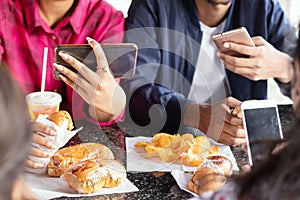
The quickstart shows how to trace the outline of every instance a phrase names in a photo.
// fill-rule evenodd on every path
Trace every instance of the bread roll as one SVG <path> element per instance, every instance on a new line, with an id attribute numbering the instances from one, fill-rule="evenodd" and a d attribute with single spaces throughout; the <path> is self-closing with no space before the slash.
<path id="1" fill-rule="evenodd" d="M 224 156 L 220 155 L 211 155 L 206 158 L 206 162 L 211 162 L 215 165 L 219 167 L 220 169 L 224 174 L 224 175 L 229 176 L 231 175 L 233 169 L 233 165 L 230 159 Z"/>
<path id="2" fill-rule="evenodd" d="M 62 110 L 51 114 L 47 117 L 47 119 L 53 122 L 58 126 L 64 129 L 64 130 L 68 130 L 70 131 L 74 128 L 72 119 L 70 115 L 67 111 Z"/>
<path id="3" fill-rule="evenodd" d="M 79 144 L 72 146 L 63 148 L 59 150 L 51 157 L 49 162 L 47 166 L 47 172 L 49 176 L 53 176 L 56 177 L 60 176 L 69 168 L 73 165 L 82 161 L 90 159 L 114 159 L 114 156 L 111 150 L 106 146 L 101 144 L 93 143 L 82 143 L 84 144 Z"/>
<path id="4" fill-rule="evenodd" d="M 212 156 L 208 156 L 205 160 L 200 166 L 194 173 L 192 179 L 189 181 L 188 186 L 189 189 L 194 192 L 201 195 L 202 194 L 209 191 L 213 191 L 213 192 L 217 190 L 226 182 L 227 178 L 227 177 L 231 175 L 233 169 L 233 165 L 230 159 L 222 155 L 210 155 Z"/>
<path id="5" fill-rule="evenodd" d="M 71 188 L 75 189 L 78 193 L 82 193 L 86 194 L 96 192 L 103 188 L 110 188 L 115 187 L 120 185 L 126 177 L 126 171 L 123 165 L 119 162 L 115 160 L 88 160 L 81 162 L 74 165 L 64 173 L 63 178 Z"/>
<path id="6" fill-rule="evenodd" d="M 197 170 L 193 175 L 192 179 L 189 181 L 188 185 L 188 189 L 197 194 L 201 195 L 206 192 L 211 191 L 215 191 L 219 189 L 225 183 L 226 179 L 225 175 L 217 171 L 212 168 L 208 167 L 201 167 L 197 169 Z"/>

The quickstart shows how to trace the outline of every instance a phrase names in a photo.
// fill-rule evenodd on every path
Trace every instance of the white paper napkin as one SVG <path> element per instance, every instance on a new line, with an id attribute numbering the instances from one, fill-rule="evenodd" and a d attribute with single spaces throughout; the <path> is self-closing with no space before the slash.
<path id="1" fill-rule="evenodd" d="M 113 188 L 104 188 L 99 191 L 95 193 L 89 194 L 79 194 L 74 190 L 68 186 L 66 182 L 61 178 L 56 178 L 45 175 L 26 173 L 24 175 L 24 179 L 31 189 L 40 200 L 44 200 L 49 199 L 61 197 L 73 197 L 92 196 L 108 194 L 121 193 L 125 193 L 139 191 L 137 187 L 134 185 L 126 178 L 120 186 Z"/>
<path id="2" fill-rule="evenodd" d="M 40 133 L 39 134 L 46 137 L 52 141 L 52 143 L 57 147 L 54 149 L 49 149 L 34 143 L 32 145 L 44 151 L 48 152 L 51 157 L 58 149 L 62 147 L 78 132 L 82 129 L 82 127 L 78 129 L 71 131 L 65 130 L 59 127 L 53 122 L 47 119 L 48 115 L 42 115 L 40 114 L 37 119 L 36 121 L 46 125 L 53 128 L 56 131 L 57 135 L 55 136 L 51 136 Z M 41 158 L 29 155 L 29 159 L 35 162 L 41 163 L 45 165 L 45 167 L 43 168 L 37 169 L 27 168 L 26 166 L 26 171 L 29 172 L 39 174 L 45 174 L 46 172 L 46 166 L 50 160 L 50 157 L 48 158 Z"/>
<path id="3" fill-rule="evenodd" d="M 164 162 L 158 157 L 146 158 L 146 153 L 143 147 L 135 147 L 135 144 L 140 141 L 151 142 L 151 137 L 125 137 L 126 143 L 127 166 L 127 171 L 148 172 L 158 171 L 165 172 L 170 172 L 174 170 L 190 171 L 191 172 L 195 171 L 198 167 L 192 167 L 181 164 L 180 161 L 169 163 Z M 219 146 L 219 154 L 223 155 L 227 157 L 232 161 L 233 165 L 233 170 L 239 171 L 236 161 L 231 150 L 229 146 L 220 144 L 213 141 L 211 141 L 211 145 L 215 145 Z"/>
<path id="4" fill-rule="evenodd" d="M 183 190 L 191 194 L 199 199 L 209 199 L 213 193 L 214 192 L 207 192 L 202 195 L 201 196 L 189 190 L 187 186 L 189 181 L 192 177 L 192 174 L 184 172 L 185 171 L 179 170 L 173 170 L 171 173 L 174 178 L 176 181 L 178 186 Z"/>

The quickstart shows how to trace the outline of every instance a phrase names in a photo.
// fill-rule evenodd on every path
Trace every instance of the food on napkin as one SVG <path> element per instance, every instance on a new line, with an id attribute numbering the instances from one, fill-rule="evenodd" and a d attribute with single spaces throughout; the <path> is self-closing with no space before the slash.
<path id="1" fill-rule="evenodd" d="M 65 130 L 71 131 L 74 128 L 73 123 L 71 116 L 67 111 L 61 110 L 62 111 L 55 112 L 51 114 L 47 117 L 47 119 L 55 123 L 56 125 Z"/>
<path id="2" fill-rule="evenodd" d="M 228 158 L 224 156 L 220 155 L 214 155 L 206 158 L 205 160 L 198 168 L 194 173 L 192 177 L 188 183 L 188 189 L 197 194 L 201 195 L 207 192 L 213 192 L 217 190 L 223 186 L 227 179 L 227 177 L 231 175 L 233 166 L 231 160 Z"/>
<path id="3" fill-rule="evenodd" d="M 75 189 L 79 193 L 85 193 L 83 194 L 93 193 L 98 191 L 102 188 L 111 188 L 119 186 L 126 178 L 126 170 L 124 166 L 119 162 L 115 160 L 87 160 L 82 162 L 81 162 L 74 165 L 70 168 L 64 173 L 63 178 L 71 188 Z"/>
<path id="4" fill-rule="evenodd" d="M 50 136 L 46 134 L 42 133 L 36 133 L 38 134 L 49 139 L 53 144 L 56 148 L 52 149 L 43 146 L 36 143 L 31 144 L 33 145 L 33 146 L 46 152 L 51 156 L 60 148 L 64 146 L 74 135 L 82 129 L 83 128 L 80 128 L 72 131 L 70 130 L 74 128 L 72 119 L 69 113 L 66 111 L 61 110 L 49 115 L 40 114 L 36 120 L 36 122 L 38 122 L 48 126 L 52 128 L 57 132 L 56 136 Z M 38 174 L 45 174 L 46 172 L 46 168 L 47 164 L 50 160 L 50 157 L 46 158 L 42 158 L 30 155 L 28 158 L 34 162 L 44 164 L 45 166 L 44 168 L 36 169 L 26 167 L 26 171 Z"/>
<path id="5" fill-rule="evenodd" d="M 183 164 L 191 166 L 197 166 L 201 164 L 206 157 L 212 154 L 218 153 L 220 147 L 216 146 L 211 146 L 208 138 L 204 136 L 199 136 L 195 138 L 192 134 L 187 133 L 182 135 L 176 134 L 177 135 L 172 135 L 165 133 L 158 133 L 152 137 L 152 143 L 146 142 L 137 142 L 134 147 L 142 147 L 145 149 L 147 158 L 156 157 L 160 157 L 162 161 L 166 162 L 170 162 L 180 160 Z"/>
<path id="6" fill-rule="evenodd" d="M 79 144 L 72 146 L 66 147 L 59 150 L 51 157 L 47 167 L 47 172 L 49 176 L 59 177 L 60 176 L 68 169 L 73 165 L 82 161 L 93 159 L 114 159 L 114 156 L 111 150 L 106 146 L 102 144 L 94 143 L 82 143 L 84 144 Z"/>

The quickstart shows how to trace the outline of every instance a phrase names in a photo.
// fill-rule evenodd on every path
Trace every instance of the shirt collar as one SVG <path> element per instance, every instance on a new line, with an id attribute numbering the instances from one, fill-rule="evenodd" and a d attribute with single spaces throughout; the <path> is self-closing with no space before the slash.
<path id="1" fill-rule="evenodd" d="M 70 23 L 75 33 L 78 34 L 80 33 L 84 23 L 85 23 L 86 19 L 86 16 L 89 5 L 90 0 L 74 0 L 77 1 L 77 5 L 71 17 L 70 18 Z"/>
<path id="2" fill-rule="evenodd" d="M 64 24 L 69 24 L 65 22 L 68 21 L 76 35 L 77 34 L 81 33 L 82 23 L 83 25 L 86 18 L 86 13 L 88 8 L 89 2 L 89 0 L 85 0 L 83 1 L 77 0 L 77 5 L 72 15 L 72 16 L 66 18 L 61 22 Z M 33 31 L 36 27 L 41 26 L 42 26 L 43 22 L 43 20 L 39 14 L 38 1 L 34 0 L 24 0 L 24 3 L 25 15 L 29 32 Z M 60 25 L 59 23 L 58 26 Z"/>
<path id="3" fill-rule="evenodd" d="M 34 0 L 24 0 L 23 3 L 24 3 L 25 15 L 26 20 L 28 28 L 29 33 L 30 32 L 34 30 L 34 28 L 42 25 L 42 20 L 40 16 L 38 6 L 38 2 Z"/>

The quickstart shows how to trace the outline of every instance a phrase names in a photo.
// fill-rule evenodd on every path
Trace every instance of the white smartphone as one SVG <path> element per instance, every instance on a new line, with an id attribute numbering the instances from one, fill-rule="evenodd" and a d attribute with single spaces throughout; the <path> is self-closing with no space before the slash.
<path id="1" fill-rule="evenodd" d="M 231 42 L 239 44 L 241 44 L 254 47 L 255 45 L 248 32 L 246 28 L 245 27 L 241 27 L 236 29 L 235 29 L 224 32 L 213 36 L 213 40 L 220 51 L 227 54 L 234 56 L 241 57 L 247 57 L 244 55 L 242 55 L 236 52 L 229 50 L 222 45 L 226 42 Z"/>
<path id="2" fill-rule="evenodd" d="M 280 120 L 278 110 L 277 104 L 272 100 L 252 100 L 248 101 L 242 102 L 241 107 L 242 112 L 244 129 L 246 134 L 247 144 L 249 163 L 252 167 L 256 160 L 260 160 L 265 158 L 274 148 L 274 141 L 277 141 L 283 138 Z"/>

